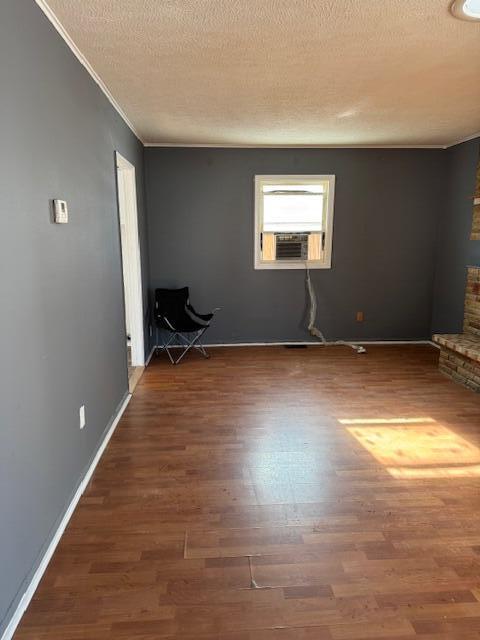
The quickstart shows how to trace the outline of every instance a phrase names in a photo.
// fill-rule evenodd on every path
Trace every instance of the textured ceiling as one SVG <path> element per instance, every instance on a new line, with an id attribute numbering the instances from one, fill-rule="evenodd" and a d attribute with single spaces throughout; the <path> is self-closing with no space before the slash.
<path id="1" fill-rule="evenodd" d="M 47 0 L 50 8 L 147 143 L 266 145 L 447 145 L 480 131 L 480 22 L 462 22 L 451 17 L 446 0 Z"/>

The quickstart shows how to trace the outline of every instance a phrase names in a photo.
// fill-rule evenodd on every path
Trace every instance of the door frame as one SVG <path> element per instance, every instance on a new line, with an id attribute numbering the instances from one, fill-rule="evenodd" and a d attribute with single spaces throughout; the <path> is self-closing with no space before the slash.
<path id="1" fill-rule="evenodd" d="M 131 346 L 132 367 L 145 366 L 144 324 L 143 319 L 143 295 L 140 245 L 138 227 L 138 216 L 135 167 L 116 150 L 115 155 L 119 224 L 122 267 L 122 279 L 124 286 L 124 302 L 125 320 L 127 316 L 127 306 L 125 296 L 127 291 L 130 303 L 129 318 Z M 125 220 L 126 242 L 122 241 L 121 225 Z M 122 211 L 122 201 L 125 206 L 125 211 Z M 124 277 L 126 272 L 128 277 Z"/>

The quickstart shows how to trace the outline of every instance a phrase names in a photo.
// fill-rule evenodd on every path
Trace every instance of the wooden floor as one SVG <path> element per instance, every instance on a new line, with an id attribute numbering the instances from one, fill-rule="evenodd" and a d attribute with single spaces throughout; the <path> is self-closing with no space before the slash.
<path id="1" fill-rule="evenodd" d="M 480 637 L 480 418 L 480 397 L 444 378 L 436 369 L 437 351 L 427 346 L 371 347 L 364 356 L 342 347 L 289 350 L 282 347 L 215 349 L 209 362 L 194 353 L 175 368 L 162 356 L 153 360 L 140 382 L 134 396 L 79 505 L 15 637 L 19 640 L 154 640 L 163 638 L 201 640 L 352 640 L 384 638 L 399 640 L 417 637 L 422 640 L 471 639 Z"/>

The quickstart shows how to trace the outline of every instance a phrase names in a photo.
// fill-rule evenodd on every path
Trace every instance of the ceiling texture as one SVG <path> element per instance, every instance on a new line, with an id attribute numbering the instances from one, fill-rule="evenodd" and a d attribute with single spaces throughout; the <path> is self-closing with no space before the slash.
<path id="1" fill-rule="evenodd" d="M 447 146 L 480 132 L 480 22 L 463 22 L 452 17 L 447 0 L 48 0 L 48 5 L 70 37 L 113 96 L 145 143 L 251 146 L 274 145 L 282 146 L 429 145 Z"/>

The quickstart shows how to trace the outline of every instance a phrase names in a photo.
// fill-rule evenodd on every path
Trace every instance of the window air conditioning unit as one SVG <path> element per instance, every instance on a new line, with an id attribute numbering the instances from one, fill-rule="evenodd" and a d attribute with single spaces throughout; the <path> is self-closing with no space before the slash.
<path id="1" fill-rule="evenodd" d="M 304 261 L 308 260 L 308 233 L 289 234 L 275 233 L 276 247 L 276 260 L 299 260 Z"/>

